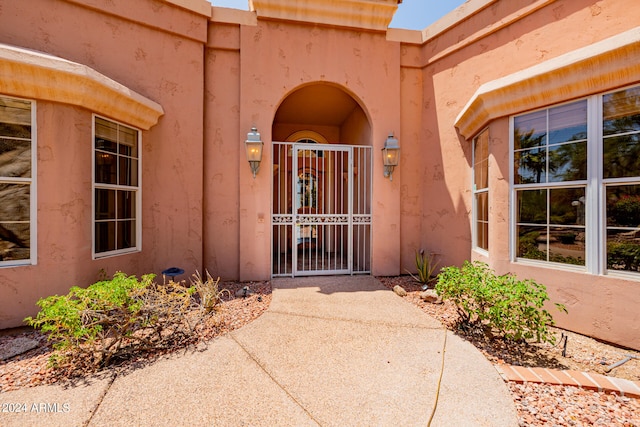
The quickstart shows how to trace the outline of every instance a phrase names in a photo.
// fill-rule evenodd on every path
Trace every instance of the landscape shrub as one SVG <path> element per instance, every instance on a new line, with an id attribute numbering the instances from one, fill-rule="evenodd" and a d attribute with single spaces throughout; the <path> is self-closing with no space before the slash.
<path id="1" fill-rule="evenodd" d="M 423 284 L 425 288 L 434 280 L 434 273 L 438 266 L 439 262 L 437 259 L 437 254 L 428 252 L 426 254 L 423 249 L 419 251 L 416 250 L 415 257 L 415 264 L 417 272 L 416 276 L 408 270 L 406 270 L 412 278 L 418 282 Z"/>
<path id="2" fill-rule="evenodd" d="M 623 241 L 619 242 L 612 241 L 607 244 L 607 268 L 617 270 L 640 271 L 640 244 L 633 241 L 627 242 Z"/>
<path id="3" fill-rule="evenodd" d="M 172 282 L 160 285 L 153 282 L 155 275 L 144 275 L 141 280 L 118 271 L 111 280 L 102 280 L 86 288 L 73 287 L 67 295 L 42 298 L 37 303 L 41 309 L 35 318 L 27 317 L 25 323 L 46 332 L 55 350 L 50 360 L 54 367 L 73 364 L 97 367 L 142 351 L 151 351 L 190 343 L 197 339 L 198 329 L 217 308 L 224 292 L 218 289 L 219 279 L 215 280 L 208 274 L 205 280 L 196 272 L 190 286 Z"/>
<path id="4" fill-rule="evenodd" d="M 487 330 L 496 331 L 506 339 L 517 341 L 535 339 L 539 342 L 555 342 L 555 337 L 549 332 L 548 325 L 554 324 L 551 314 L 543 307 L 548 298 L 545 286 L 532 280 L 520 280 L 511 274 L 499 276 L 483 262 L 465 262 L 462 268 L 452 266 L 443 268 L 438 276 L 436 291 L 444 300 L 450 300 L 455 304 L 462 323 L 468 327 L 475 327 Z M 566 313 L 566 308 L 560 304 L 556 304 L 557 308 Z"/>

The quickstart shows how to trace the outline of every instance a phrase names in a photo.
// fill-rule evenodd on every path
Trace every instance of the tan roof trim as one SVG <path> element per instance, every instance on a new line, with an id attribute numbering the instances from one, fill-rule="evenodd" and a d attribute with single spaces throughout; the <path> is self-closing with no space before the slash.
<path id="1" fill-rule="evenodd" d="M 494 119 L 604 91 L 636 82 L 640 80 L 640 62 L 636 60 L 640 55 L 640 26 L 636 28 L 504 77 L 486 83 L 480 86 L 459 114 L 454 125 L 467 140 Z"/>
<path id="2" fill-rule="evenodd" d="M 391 20 L 398 7 L 398 0 L 264 0 L 249 0 L 250 10 L 256 12 L 259 18 L 304 22 L 380 31 L 386 31 Z"/>
<path id="3" fill-rule="evenodd" d="M 422 30 L 413 30 L 398 28 L 389 28 L 387 32 L 387 41 L 421 45 L 458 25 L 463 21 L 478 13 L 499 0 L 469 0 Z"/>
<path id="4" fill-rule="evenodd" d="M 210 20 L 215 23 L 234 24 L 249 26 L 257 26 L 257 17 L 255 12 L 230 8 L 218 7 L 212 7 L 212 16 Z"/>
<path id="5" fill-rule="evenodd" d="M 206 0 L 164 0 L 167 2 L 178 6 L 196 13 L 207 17 L 211 17 L 211 12 L 212 6 L 210 2 Z"/>
<path id="6" fill-rule="evenodd" d="M 164 113 L 162 106 L 87 66 L 47 54 L 3 44 L 0 44 L 0 93 L 39 100 L 45 100 L 79 106 L 134 126 L 147 130 L 157 123 L 159 119 Z"/>

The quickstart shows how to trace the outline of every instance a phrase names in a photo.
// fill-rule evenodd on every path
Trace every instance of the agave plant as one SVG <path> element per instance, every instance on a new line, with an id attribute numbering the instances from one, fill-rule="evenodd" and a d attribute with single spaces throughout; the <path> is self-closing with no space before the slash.
<path id="1" fill-rule="evenodd" d="M 435 280 L 434 273 L 437 268 L 439 263 L 437 254 L 429 252 L 425 253 L 424 249 L 419 250 L 421 251 L 416 250 L 415 263 L 417 271 L 417 275 L 415 275 L 408 270 L 407 271 L 414 280 L 423 284 L 423 289 L 427 289 L 430 283 Z"/>

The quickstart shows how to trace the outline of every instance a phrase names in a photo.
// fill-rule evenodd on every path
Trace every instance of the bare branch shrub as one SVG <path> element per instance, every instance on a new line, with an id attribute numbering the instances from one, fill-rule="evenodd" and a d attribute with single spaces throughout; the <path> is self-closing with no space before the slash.
<path id="1" fill-rule="evenodd" d="M 48 333 L 56 351 L 50 360 L 53 365 L 73 370 L 94 370 L 142 353 L 181 347 L 195 343 L 200 339 L 199 333 L 206 322 L 213 321 L 226 290 L 219 290 L 219 278 L 215 280 L 207 273 L 204 281 L 197 271 L 189 286 L 171 281 L 161 285 L 153 282 L 154 275 L 145 275 L 140 282 L 136 277 L 117 272 L 111 280 L 103 280 L 85 288 L 73 287 L 66 296 L 52 296 L 38 300 L 41 310 L 36 317 L 24 319 L 28 324 Z"/>

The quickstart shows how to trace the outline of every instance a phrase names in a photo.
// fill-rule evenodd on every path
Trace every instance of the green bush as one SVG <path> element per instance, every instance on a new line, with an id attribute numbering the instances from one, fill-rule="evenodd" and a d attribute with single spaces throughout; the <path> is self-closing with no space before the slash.
<path id="1" fill-rule="evenodd" d="M 88 366 L 104 366 L 115 358 L 123 358 L 133 353 L 160 349 L 192 342 L 196 336 L 197 328 L 220 303 L 223 291 L 218 290 L 218 280 L 213 280 L 209 274 L 204 282 L 198 273 L 189 288 L 173 282 L 159 286 L 153 282 L 155 275 L 144 275 L 140 281 L 135 277 L 118 271 L 111 280 L 102 280 L 86 288 L 73 287 L 67 295 L 42 298 L 36 303 L 41 309 L 35 318 L 29 317 L 24 320 L 27 324 L 48 333 L 56 351 L 50 360 L 54 364 L 65 362 Z"/>
<path id="2" fill-rule="evenodd" d="M 608 205 L 608 216 L 613 219 L 615 224 L 623 226 L 636 227 L 640 225 L 640 196 L 634 195 L 623 195 L 614 203 Z"/>
<path id="3" fill-rule="evenodd" d="M 544 285 L 539 284 L 532 280 L 519 280 L 512 274 L 497 276 L 484 262 L 465 262 L 461 269 L 453 266 L 443 268 L 438 277 L 436 292 L 445 300 L 450 300 L 456 305 L 461 322 L 468 326 L 494 330 L 509 340 L 521 341 L 535 338 L 539 342 L 554 342 L 555 338 L 549 331 L 547 326 L 555 324 L 551 314 L 543 308 L 544 303 L 549 299 Z M 565 306 L 556 304 L 559 310 L 566 312 Z"/>
<path id="4" fill-rule="evenodd" d="M 616 270 L 639 271 L 640 269 L 640 244 L 633 242 L 618 242 L 612 241 L 607 244 L 607 268 Z"/>

